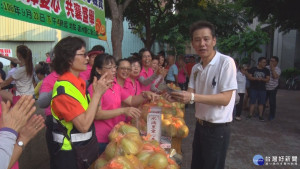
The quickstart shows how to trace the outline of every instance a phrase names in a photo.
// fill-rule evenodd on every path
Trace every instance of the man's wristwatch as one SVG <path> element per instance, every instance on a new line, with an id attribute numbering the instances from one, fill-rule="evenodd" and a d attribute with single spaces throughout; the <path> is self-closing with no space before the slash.
<path id="1" fill-rule="evenodd" d="M 194 103 L 194 93 L 191 93 L 191 99 L 189 103 L 192 104 Z"/>
<path id="2" fill-rule="evenodd" d="M 24 150 L 25 146 L 23 142 L 24 141 L 18 141 L 17 144 L 19 146 Z"/>

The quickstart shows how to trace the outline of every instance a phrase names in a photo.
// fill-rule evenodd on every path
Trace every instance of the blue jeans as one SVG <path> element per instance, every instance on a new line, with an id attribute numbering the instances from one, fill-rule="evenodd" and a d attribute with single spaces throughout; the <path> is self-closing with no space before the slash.
<path id="1" fill-rule="evenodd" d="M 266 99 L 267 100 L 269 99 L 270 112 L 269 116 L 269 120 L 271 120 L 275 118 L 276 106 L 276 101 L 277 89 L 273 89 L 275 90 L 267 90 Z M 265 107 L 264 105 L 264 109 L 265 111 Z"/>
<path id="2" fill-rule="evenodd" d="M 192 160 L 191 169 L 223 169 L 225 166 L 226 153 L 229 145 L 230 135 L 230 125 L 222 126 L 208 127 L 210 126 L 203 126 L 196 122 L 196 127 L 194 135 L 193 145 Z"/>
<path id="3" fill-rule="evenodd" d="M 258 104 L 259 105 L 264 105 L 266 100 L 266 90 L 262 90 L 250 89 L 250 104 L 256 104 L 256 100 Z"/>

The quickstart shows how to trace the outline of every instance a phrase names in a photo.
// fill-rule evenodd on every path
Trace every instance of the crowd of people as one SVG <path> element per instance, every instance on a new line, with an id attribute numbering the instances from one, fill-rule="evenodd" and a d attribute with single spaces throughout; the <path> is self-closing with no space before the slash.
<path id="1" fill-rule="evenodd" d="M 18 168 L 17 160 L 23 149 L 34 136 L 45 126 L 48 151 L 50 155 L 50 165 L 51 169 L 69 168 L 76 169 L 88 168 L 104 151 L 109 141 L 108 136 L 113 127 L 121 121 L 127 122 L 134 118 L 138 118 L 141 113 L 137 106 L 149 101 L 154 101 L 159 98 L 161 94 L 169 101 L 177 101 L 187 104 L 195 104 L 195 116 L 197 121 L 193 145 L 192 168 L 224 168 L 226 153 L 229 144 L 230 128 L 236 93 L 242 98 L 236 106 L 236 120 L 241 120 L 244 98 L 247 93 L 250 98 L 250 110 L 249 119 L 253 116 L 254 105 L 258 99 L 259 119 L 263 120 L 262 115 L 267 97 L 271 108 L 270 119 L 275 118 L 276 104 L 276 91 L 280 70 L 277 66 L 278 58 L 272 56 L 270 66 L 265 68 L 266 58 L 260 58 L 257 66 L 248 71 L 248 66 L 242 65 L 237 70 L 233 59 L 215 50 L 216 40 L 215 29 L 213 25 L 206 21 L 200 21 L 193 24 L 190 29 L 191 40 L 194 49 L 202 61 L 196 64 L 194 56 L 189 57 L 187 62 L 184 56 L 165 55 L 163 51 L 155 55 L 149 50 L 144 48 L 134 55 L 124 59 L 116 60 L 114 56 L 107 54 L 103 46 L 97 45 L 87 52 L 86 45 L 81 38 L 69 36 L 62 39 L 56 44 L 53 50 L 47 54 L 46 62 L 40 62 L 34 67 L 32 61 L 32 52 L 27 46 L 23 45 L 18 46 L 16 52 L 17 58 L 0 56 L 11 61 L 11 68 L 6 78 L 1 71 L 0 95 L 2 100 L 1 109 L 3 114 L 0 126 L 0 169 L 4 169 L 14 167 Z M 183 92 L 164 93 L 159 86 L 166 83 L 173 83 L 181 88 Z M 44 108 L 46 120 L 40 115 L 31 116 L 35 110 L 34 98 L 40 108 Z M 250 79 L 250 87 L 246 90 L 246 79 Z M 212 128 L 215 132 L 211 133 Z"/>
<path id="2" fill-rule="evenodd" d="M 171 55 L 165 58 L 165 53 L 161 52 L 156 56 L 149 50 L 144 48 L 139 51 L 138 56 L 134 56 L 116 61 L 114 57 L 105 53 L 105 48 L 100 45 L 94 46 L 90 51 L 86 52 L 86 45 L 84 41 L 77 37 L 66 37 L 57 43 L 52 52 L 46 53 L 47 58 L 45 62 L 40 62 L 34 66 L 32 62 L 32 52 L 27 46 L 21 45 L 17 47 L 17 58 L 12 57 L 0 56 L 11 61 L 11 67 L 6 78 L 6 73 L 1 69 L 2 80 L 0 84 L 1 90 L 0 94 L 2 100 L 6 103 L 12 103 L 11 107 L 15 108 L 19 101 L 24 96 L 33 96 L 39 106 L 45 110 L 46 137 L 48 149 L 50 156 L 50 162 L 51 168 L 84 168 L 92 163 L 99 155 L 103 153 L 108 143 L 108 134 L 116 124 L 122 121 L 128 122 L 133 118 L 138 118 L 141 112 L 137 107 L 141 104 L 149 100 L 155 100 L 163 92 L 157 87 L 162 83 L 173 83 L 180 86 L 184 89 L 187 76 L 187 70 L 182 56 L 177 64 L 175 62 L 175 56 Z M 79 149 L 87 148 L 91 151 L 84 156 L 87 160 L 82 159 L 80 165 L 76 159 L 76 153 Z M 23 148 L 27 143 L 44 126 L 40 124 L 35 133 L 31 135 L 29 140 L 23 140 Z M 12 155 L 10 167 L 14 164 L 14 167 L 18 168 L 17 160 Z M 34 117 L 33 121 L 44 122 L 40 115 Z M 21 139 L 21 131 L 17 136 L 17 140 Z M 19 130 L 12 128 L 14 131 L 19 132 Z M 32 120 L 28 120 L 29 125 Z M 17 149 L 20 145 L 16 144 Z M 178 65 L 180 72 L 178 72 Z"/>
<path id="3" fill-rule="evenodd" d="M 263 57 L 258 58 L 258 64 L 250 69 L 247 65 L 242 65 L 238 66 L 237 77 L 238 87 L 237 92 L 239 96 L 240 100 L 236 106 L 235 113 L 235 119 L 239 121 L 242 120 L 241 116 L 243 109 L 246 109 L 249 103 L 249 113 L 245 119 L 251 119 L 255 114 L 255 107 L 258 106 L 258 119 L 263 122 L 265 121 L 264 116 L 267 107 L 271 110 L 268 116 L 269 122 L 275 118 L 276 108 L 276 96 L 278 87 L 279 79 L 281 72 L 280 68 L 277 66 L 279 61 L 278 57 L 272 56 L 269 61 L 269 65 L 267 67 L 267 58 Z"/>

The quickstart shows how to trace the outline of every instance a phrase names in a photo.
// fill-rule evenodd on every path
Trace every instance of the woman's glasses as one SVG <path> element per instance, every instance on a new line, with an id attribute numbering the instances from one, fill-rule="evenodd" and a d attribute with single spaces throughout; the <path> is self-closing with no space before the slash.
<path id="1" fill-rule="evenodd" d="M 126 71 L 131 72 L 133 70 L 131 68 L 127 67 L 121 67 L 117 68 L 120 69 L 122 71 Z"/>
<path id="2" fill-rule="evenodd" d="M 75 54 L 78 55 L 85 57 L 87 56 L 87 53 L 82 53 L 84 54 Z"/>

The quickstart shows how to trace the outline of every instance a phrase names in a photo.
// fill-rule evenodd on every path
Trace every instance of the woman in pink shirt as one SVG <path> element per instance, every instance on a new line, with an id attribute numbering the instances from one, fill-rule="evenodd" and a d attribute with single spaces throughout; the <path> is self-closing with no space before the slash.
<path id="1" fill-rule="evenodd" d="M 161 72 L 151 85 L 151 91 L 159 94 L 163 92 L 162 91 L 158 89 L 158 87 L 160 83 L 164 83 L 164 79 L 168 72 L 168 69 L 164 69 L 164 68 L 163 66 L 162 68 L 159 64 L 159 58 L 158 56 L 154 56 L 152 59 L 152 69 L 156 72 L 161 67 L 161 68 L 160 72 Z"/>
<path id="2" fill-rule="evenodd" d="M 152 58 L 150 50 L 144 48 L 139 51 L 139 55 L 141 59 L 142 64 L 142 68 L 140 73 L 139 82 L 141 83 L 141 87 L 142 91 L 150 91 L 151 85 L 153 82 L 158 76 L 158 71 L 154 73 L 153 69 L 151 68 L 152 64 Z"/>
<path id="3" fill-rule="evenodd" d="M 186 67 L 183 56 L 181 57 L 179 57 L 178 64 L 178 84 L 182 91 L 183 90 L 187 90 L 186 87 L 186 80 L 187 72 Z"/>
<path id="4" fill-rule="evenodd" d="M 130 84 L 131 87 L 127 87 L 129 92 L 132 94 L 130 95 L 138 95 L 142 92 L 141 87 L 141 85 L 138 79 L 141 71 L 141 64 L 139 60 L 136 58 L 132 57 L 128 59 L 130 63 L 131 67 L 131 71 L 129 77 L 130 80 L 127 80 L 128 84 Z"/>
<path id="5" fill-rule="evenodd" d="M 82 72 L 81 72 L 79 76 L 85 81 L 89 80 L 92 67 L 93 66 L 95 57 L 99 54 L 101 54 L 105 52 L 105 48 L 104 47 L 100 45 L 97 45 L 95 46 L 89 51 L 87 55 L 88 55 L 89 59 L 88 61 L 87 70 L 86 70 Z"/>
<path id="6" fill-rule="evenodd" d="M 129 95 L 133 96 L 138 95 L 142 92 L 141 89 L 140 85 L 137 79 L 139 75 L 141 69 L 140 66 L 139 62 L 138 64 L 138 70 L 136 71 L 133 69 L 129 59 L 120 59 L 117 63 L 117 82 L 123 89 L 125 93 L 126 91 Z M 130 78 L 130 76 L 132 72 L 136 72 L 137 76 L 137 77 L 133 78 L 134 79 Z M 136 60 L 137 62 L 139 61 L 137 60 Z"/>
<path id="7" fill-rule="evenodd" d="M 151 92 L 143 92 L 139 95 L 135 96 L 131 96 L 127 91 L 123 90 L 121 86 L 117 83 L 116 76 L 116 72 L 117 68 L 115 59 L 113 56 L 106 54 L 100 54 L 96 56 L 93 67 L 91 73 L 90 82 L 95 75 L 98 79 L 102 75 L 106 73 L 108 79 L 114 80 L 112 87 L 108 89 L 102 97 L 100 107 L 95 117 L 95 122 L 94 122 L 96 130 L 96 134 L 100 147 L 99 152 L 103 153 L 109 141 L 108 136 L 113 127 L 121 121 L 125 121 L 127 116 L 133 118 L 138 118 L 140 115 L 140 110 L 134 107 L 125 107 L 121 108 L 121 103 L 123 102 L 128 105 L 133 106 L 137 106 L 145 101 L 150 99 L 154 100 L 157 96 Z M 91 85 L 88 89 L 92 97 Z"/>

